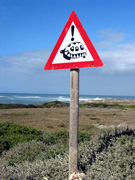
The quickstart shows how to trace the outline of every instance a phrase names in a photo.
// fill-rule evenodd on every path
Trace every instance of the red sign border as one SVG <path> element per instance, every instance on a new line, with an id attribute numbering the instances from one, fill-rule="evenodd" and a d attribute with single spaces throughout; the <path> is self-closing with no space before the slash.
<path id="1" fill-rule="evenodd" d="M 61 34 L 50 56 L 44 68 L 44 70 L 49 70 L 66 69 L 76 69 L 81 68 L 94 67 L 98 67 L 103 66 L 103 64 L 93 45 L 87 34 L 84 29 L 82 25 L 75 12 L 76 11 L 72 11 L 72 12 Z M 72 23 L 73 21 L 87 47 L 91 54 L 94 60 L 95 61 L 74 62 L 70 63 L 66 63 L 52 64 L 53 61 L 64 39 Z"/>

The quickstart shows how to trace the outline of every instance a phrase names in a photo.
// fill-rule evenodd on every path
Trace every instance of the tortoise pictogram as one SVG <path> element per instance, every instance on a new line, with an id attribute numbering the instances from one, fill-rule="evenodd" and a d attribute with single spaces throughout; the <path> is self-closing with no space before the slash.
<path id="1" fill-rule="evenodd" d="M 87 54 L 86 49 L 85 49 L 83 44 L 80 42 L 72 42 L 74 43 L 70 43 L 70 44 L 66 46 L 67 47 L 59 52 L 62 53 L 64 58 L 68 60 L 72 59 L 76 59 L 81 57 L 85 58 Z"/>

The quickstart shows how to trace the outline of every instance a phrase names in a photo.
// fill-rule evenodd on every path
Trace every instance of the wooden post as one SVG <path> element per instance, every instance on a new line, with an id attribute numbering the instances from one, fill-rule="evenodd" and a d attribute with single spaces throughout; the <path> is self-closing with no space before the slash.
<path id="1" fill-rule="evenodd" d="M 71 82 L 70 89 L 70 114 L 69 131 L 69 175 L 75 172 L 77 172 L 78 166 L 78 135 L 79 117 L 79 69 L 71 69 L 70 74 L 70 84 Z"/>

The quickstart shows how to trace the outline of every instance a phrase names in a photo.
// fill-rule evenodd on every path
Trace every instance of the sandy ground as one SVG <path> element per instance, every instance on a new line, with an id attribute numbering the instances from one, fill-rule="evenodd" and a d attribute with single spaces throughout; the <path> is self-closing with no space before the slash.
<path id="1" fill-rule="evenodd" d="M 116 99 L 106 99 L 100 100 L 96 99 L 98 100 L 83 100 L 80 102 L 85 103 L 101 103 L 114 104 L 115 103 L 123 105 L 135 105 L 135 100 L 130 100 Z"/>
<path id="2" fill-rule="evenodd" d="M 69 129 L 69 107 L 61 107 L 57 108 L 37 108 L 7 109 L 0 109 L 0 122 L 7 121 L 9 121 L 30 127 L 36 128 L 41 130 L 54 131 L 60 130 Z M 83 108 L 79 108 L 79 129 L 84 130 L 88 130 L 93 126 L 100 128 L 113 127 L 126 127 L 126 126 L 130 127 L 135 128 L 135 108 L 131 108 L 109 107 L 105 107 L 107 108 L 99 107 L 95 107 L 87 108 L 81 107 Z M 135 100 L 129 101 L 130 100 L 125 101 L 121 100 L 107 100 L 105 101 L 97 101 L 97 103 L 101 102 L 108 103 L 115 103 L 129 105 L 135 105 Z"/>

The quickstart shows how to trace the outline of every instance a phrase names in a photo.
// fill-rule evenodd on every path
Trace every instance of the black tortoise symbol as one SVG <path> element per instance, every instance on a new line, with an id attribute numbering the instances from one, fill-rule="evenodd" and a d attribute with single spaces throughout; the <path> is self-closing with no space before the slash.
<path id="1" fill-rule="evenodd" d="M 87 54 L 86 50 L 81 42 L 75 42 L 71 43 L 67 46 L 65 46 L 67 47 L 59 52 L 62 53 L 64 58 L 68 60 L 73 59 L 80 58 L 81 57 L 85 58 Z"/>

